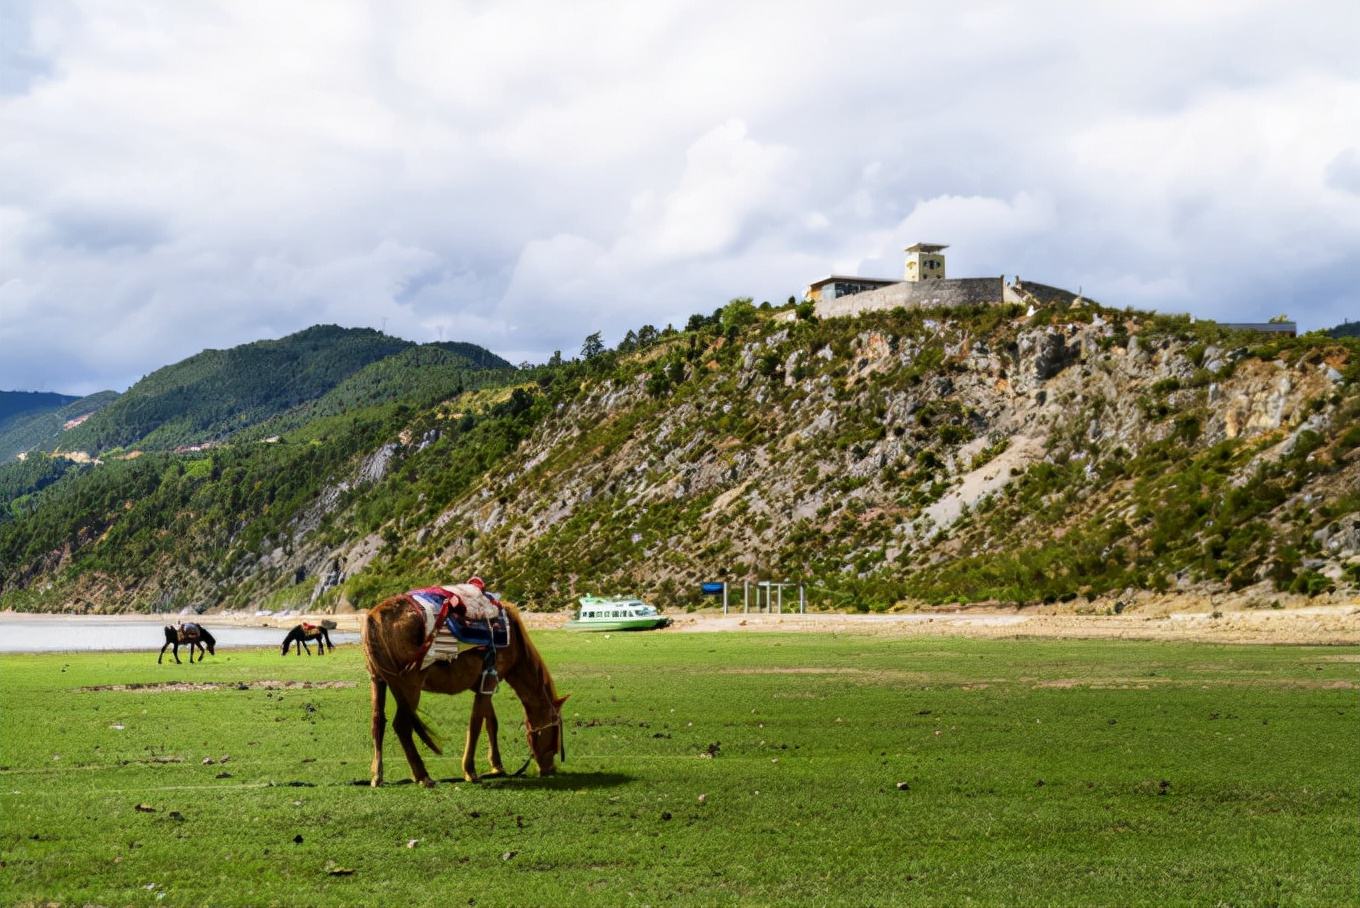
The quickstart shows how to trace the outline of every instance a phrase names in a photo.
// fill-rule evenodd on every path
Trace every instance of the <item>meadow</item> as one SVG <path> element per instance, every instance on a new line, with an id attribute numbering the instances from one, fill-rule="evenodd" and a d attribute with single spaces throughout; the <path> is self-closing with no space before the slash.
<path id="1" fill-rule="evenodd" d="M 369 789 L 368 687 L 358 647 L 351 644 L 324 658 L 280 657 L 277 650 L 224 650 L 201 665 L 156 665 L 154 653 L 20 655 L 0 657 L 0 904 L 125 905 L 1114 904 L 1344 905 L 1360 898 L 1360 698 L 1360 647 L 1231 647 L 1123 641 L 926 639 L 776 634 L 577 635 L 542 631 L 535 635 L 567 701 L 568 761 L 558 775 L 469 784 L 455 781 L 469 699 L 427 695 L 422 705 L 446 738 L 445 756 L 429 760 L 438 788 L 413 786 L 393 735 L 387 737 L 387 787 Z M 507 689 L 497 696 L 507 766 L 515 769 L 527 754 L 517 703 Z M 193 681 L 199 688 L 92 689 Z"/>

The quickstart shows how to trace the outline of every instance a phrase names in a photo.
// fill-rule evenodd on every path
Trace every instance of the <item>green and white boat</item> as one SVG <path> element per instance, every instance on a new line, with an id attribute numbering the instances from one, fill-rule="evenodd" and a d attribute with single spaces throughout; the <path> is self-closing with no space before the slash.
<path id="1" fill-rule="evenodd" d="M 662 628 L 671 624 L 671 619 L 661 615 L 655 607 L 635 598 L 585 596 L 579 599 L 580 607 L 575 618 L 565 625 L 566 629 L 586 631 L 624 631 Z"/>

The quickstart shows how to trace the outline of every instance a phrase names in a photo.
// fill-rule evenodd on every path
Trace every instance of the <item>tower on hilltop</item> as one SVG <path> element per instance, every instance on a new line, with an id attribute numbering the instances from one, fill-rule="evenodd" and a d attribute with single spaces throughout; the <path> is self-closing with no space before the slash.
<path id="1" fill-rule="evenodd" d="M 941 251 L 949 247 L 947 245 L 918 242 L 906 248 L 905 281 L 912 282 L 935 280 L 943 280 L 945 276 L 945 258 Z"/>

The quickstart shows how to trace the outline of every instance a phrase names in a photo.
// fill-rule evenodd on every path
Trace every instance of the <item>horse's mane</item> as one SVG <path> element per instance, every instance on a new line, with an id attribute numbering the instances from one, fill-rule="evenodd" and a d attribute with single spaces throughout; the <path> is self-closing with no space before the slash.
<path id="1" fill-rule="evenodd" d="M 509 603 L 500 603 L 510 615 L 519 632 L 519 636 L 524 649 L 524 656 L 528 661 L 530 669 L 547 691 L 550 698 L 555 702 L 558 697 L 552 677 L 543 658 L 525 630 L 524 623 L 518 607 Z"/>

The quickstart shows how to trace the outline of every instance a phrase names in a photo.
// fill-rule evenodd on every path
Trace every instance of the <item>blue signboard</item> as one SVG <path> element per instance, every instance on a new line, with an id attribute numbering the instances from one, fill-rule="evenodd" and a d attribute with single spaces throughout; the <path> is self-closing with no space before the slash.
<path id="1" fill-rule="evenodd" d="M 701 587 L 703 595 L 718 595 L 722 593 L 724 588 L 724 583 L 720 582 L 704 582 Z"/>

